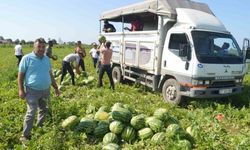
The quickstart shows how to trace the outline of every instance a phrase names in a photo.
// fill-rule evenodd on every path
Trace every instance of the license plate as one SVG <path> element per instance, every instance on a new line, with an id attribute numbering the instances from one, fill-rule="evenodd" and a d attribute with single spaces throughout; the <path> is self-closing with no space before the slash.
<path id="1" fill-rule="evenodd" d="M 220 91 L 219 89 L 219 94 L 228 94 L 232 93 L 232 89 L 221 89 Z"/>

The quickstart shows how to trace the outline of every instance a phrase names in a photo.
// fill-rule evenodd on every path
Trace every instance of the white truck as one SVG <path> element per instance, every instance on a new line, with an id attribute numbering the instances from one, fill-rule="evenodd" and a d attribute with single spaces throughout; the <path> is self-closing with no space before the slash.
<path id="1" fill-rule="evenodd" d="M 250 58 L 249 48 L 249 41 L 245 40 L 245 50 L 241 50 L 235 39 L 209 8 L 206 4 L 187 0 L 145 0 L 145 1 L 102 13 L 100 19 L 100 27 L 105 19 L 117 25 L 121 24 L 121 32 L 104 33 L 100 30 L 100 34 L 106 37 L 106 39 L 112 42 L 113 55 L 112 58 L 112 74 L 114 82 L 120 82 L 125 79 L 140 83 L 149 87 L 154 91 L 162 91 L 163 96 L 165 101 L 175 104 L 179 104 L 183 96 L 199 98 L 223 97 L 242 92 L 243 87 L 242 82 L 248 68 L 246 60 Z M 143 31 L 124 31 L 125 23 L 131 23 L 133 16 L 140 17 L 144 25 Z"/>

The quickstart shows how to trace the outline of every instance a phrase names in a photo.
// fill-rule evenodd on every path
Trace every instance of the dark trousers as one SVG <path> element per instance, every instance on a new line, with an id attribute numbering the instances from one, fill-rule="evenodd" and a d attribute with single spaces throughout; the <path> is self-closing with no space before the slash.
<path id="1" fill-rule="evenodd" d="M 80 59 L 79 64 L 82 69 L 82 71 L 85 71 L 85 67 L 84 60 L 82 59 Z"/>
<path id="2" fill-rule="evenodd" d="M 92 58 L 94 66 L 94 68 L 96 68 L 98 60 L 97 58 Z"/>
<path id="3" fill-rule="evenodd" d="M 112 70 L 110 65 L 100 65 L 99 76 L 98 83 L 98 87 L 102 87 L 103 86 L 102 79 L 105 72 L 107 73 L 110 83 L 110 87 L 114 90 L 114 83 L 112 77 Z"/>
<path id="4" fill-rule="evenodd" d="M 19 65 L 20 62 L 22 58 L 22 55 L 15 55 L 18 60 L 17 64 Z"/>
<path id="5" fill-rule="evenodd" d="M 68 71 L 71 77 L 72 83 L 74 86 L 75 84 L 74 77 L 74 73 L 72 68 L 69 62 L 63 61 L 62 64 L 62 74 L 60 84 L 63 80 L 63 79 L 67 73 L 67 71 Z"/>

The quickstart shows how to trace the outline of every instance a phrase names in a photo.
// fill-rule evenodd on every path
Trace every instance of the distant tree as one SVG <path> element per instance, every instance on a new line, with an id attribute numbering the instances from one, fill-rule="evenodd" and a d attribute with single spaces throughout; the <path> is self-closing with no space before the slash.
<path id="1" fill-rule="evenodd" d="M 9 44 L 13 43 L 12 39 L 6 39 L 7 43 L 11 43 Z"/>
<path id="2" fill-rule="evenodd" d="M 17 39 L 13 42 L 16 44 L 20 43 L 20 41 L 21 40 Z"/>
<path id="3" fill-rule="evenodd" d="M 26 41 L 22 39 L 21 42 L 22 44 L 26 44 Z"/>
<path id="4" fill-rule="evenodd" d="M 2 36 L 0 36 L 0 40 L 4 40 L 4 37 Z"/>
<path id="5" fill-rule="evenodd" d="M 32 41 L 27 41 L 26 44 L 34 45 L 33 44 L 35 43 Z"/>

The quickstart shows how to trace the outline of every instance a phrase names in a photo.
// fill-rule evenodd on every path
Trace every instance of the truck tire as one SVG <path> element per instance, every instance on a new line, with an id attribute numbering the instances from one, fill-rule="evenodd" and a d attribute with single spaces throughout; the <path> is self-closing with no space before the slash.
<path id="1" fill-rule="evenodd" d="M 180 86 L 176 80 L 174 79 L 169 79 L 167 80 L 166 80 L 163 86 L 162 91 L 163 96 L 165 101 L 172 104 L 177 105 L 181 102 L 181 99 L 182 97 L 180 93 Z"/>
<path id="2" fill-rule="evenodd" d="M 116 66 L 112 69 L 112 76 L 114 83 L 121 83 L 122 81 L 122 76 L 120 67 Z"/>

